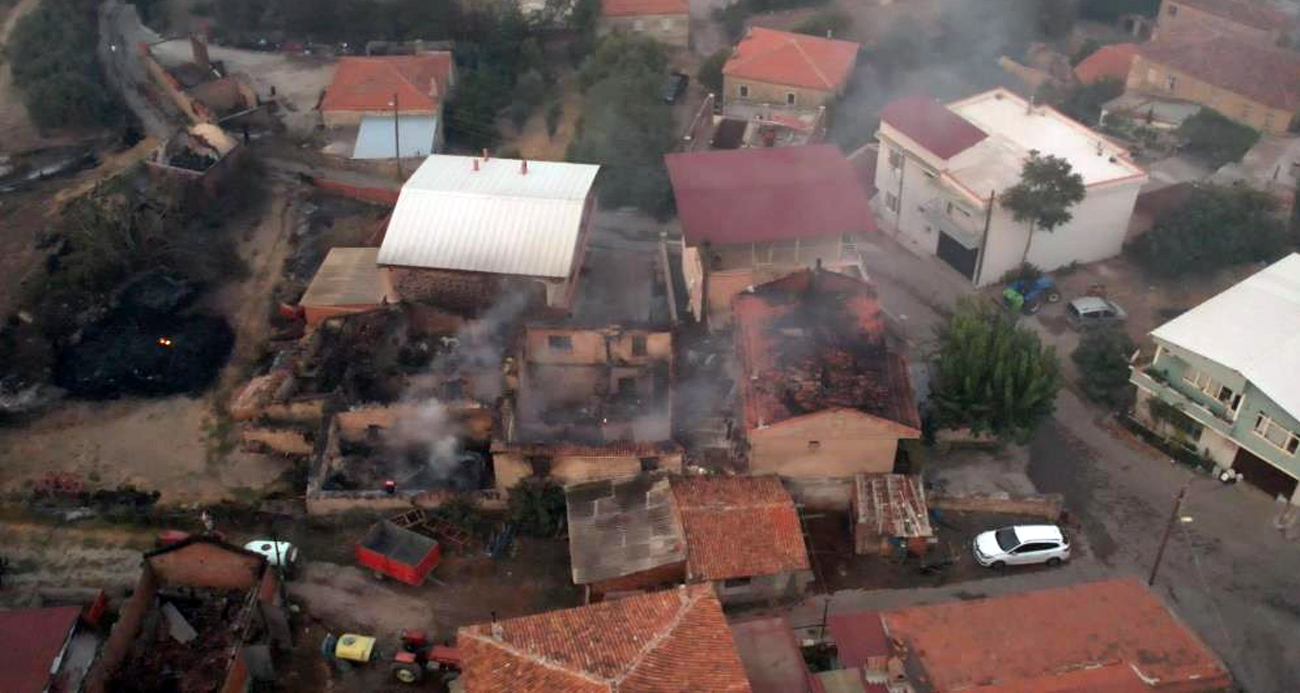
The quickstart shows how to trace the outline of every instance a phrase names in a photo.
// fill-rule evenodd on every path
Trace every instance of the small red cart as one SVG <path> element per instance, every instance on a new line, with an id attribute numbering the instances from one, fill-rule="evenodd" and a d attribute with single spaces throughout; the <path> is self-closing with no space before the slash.
<path id="1" fill-rule="evenodd" d="M 398 526 L 386 520 L 375 524 L 355 548 L 356 559 L 359 564 L 372 570 L 378 578 L 391 577 L 404 583 L 417 586 L 423 582 L 441 560 L 441 547 L 436 540 Z"/>

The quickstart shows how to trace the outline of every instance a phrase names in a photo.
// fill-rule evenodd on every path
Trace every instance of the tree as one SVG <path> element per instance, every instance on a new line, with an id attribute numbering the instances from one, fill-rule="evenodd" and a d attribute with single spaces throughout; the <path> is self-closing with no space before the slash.
<path id="1" fill-rule="evenodd" d="M 508 515 L 511 522 L 515 524 L 519 532 L 525 535 L 541 538 L 553 538 L 559 531 L 566 515 L 566 501 L 562 487 L 553 480 L 546 478 L 526 478 L 510 489 L 508 501 Z"/>
<path id="2" fill-rule="evenodd" d="M 724 48 L 717 51 L 704 60 L 697 72 L 697 81 L 716 95 L 721 95 L 724 87 L 723 69 L 731 54 L 731 49 Z"/>
<path id="3" fill-rule="evenodd" d="M 1203 107 L 1199 112 L 1183 121 L 1176 132 L 1185 141 L 1188 150 L 1215 168 L 1228 163 L 1239 161 L 1259 139 L 1260 135 L 1258 131 L 1230 120 L 1216 111 Z"/>
<path id="4" fill-rule="evenodd" d="M 49 0 L 18 20 L 4 52 L 10 61 L 14 83 L 23 90 L 28 112 L 42 129 L 113 124 L 119 113 L 116 102 L 106 89 L 96 60 L 97 30 L 94 7 L 74 0 Z"/>
<path id="5" fill-rule="evenodd" d="M 950 318 L 936 330 L 937 346 L 934 363 L 936 375 L 930 400 L 935 409 L 937 425 L 947 428 L 969 427 L 974 433 L 990 432 L 1000 437 L 1025 440 L 1039 423 L 1053 412 L 1055 395 L 1061 384 L 1059 364 L 1054 348 L 1044 347 L 1034 332 L 1016 324 L 1011 316 L 992 304 L 963 298 Z"/>
<path id="6" fill-rule="evenodd" d="M 1155 220 L 1152 229 L 1134 241 L 1131 251 L 1147 271 L 1156 276 L 1172 278 L 1193 274 L 1204 275 L 1225 267 L 1247 262 L 1270 261 L 1285 253 L 1292 243 L 1284 220 L 1278 216 L 1278 201 L 1269 193 L 1245 187 L 1206 186 L 1197 190 L 1181 204 Z"/>
<path id="7" fill-rule="evenodd" d="M 1038 230 L 1050 232 L 1072 219 L 1071 207 L 1084 199 L 1086 192 L 1082 176 L 1074 172 L 1069 162 L 1060 157 L 1031 150 L 1028 160 L 1024 163 L 1020 182 L 1003 193 L 1000 203 L 1011 211 L 1015 220 L 1030 225 L 1021 263 L 1027 262 L 1034 234 Z"/>
<path id="8" fill-rule="evenodd" d="M 660 44 L 648 39 L 615 34 L 604 39 L 584 62 L 578 78 L 584 90 L 583 111 L 565 157 L 571 161 L 600 164 L 604 167 L 598 186 L 600 202 L 607 206 L 635 206 L 652 213 L 664 216 L 671 208 L 671 191 L 662 156 L 673 149 L 676 139 L 672 110 L 659 96 L 667 68 L 667 59 Z"/>
<path id="9" fill-rule="evenodd" d="M 1054 39 L 1061 38 L 1068 34 L 1074 25 L 1079 13 L 1079 5 L 1078 0 L 1037 0 L 1037 23 L 1039 31 L 1046 37 Z"/>
<path id="10" fill-rule="evenodd" d="M 1047 83 L 1040 91 L 1038 101 L 1052 105 L 1065 114 L 1074 119 L 1085 124 L 1094 125 L 1099 121 L 1103 105 L 1107 102 L 1121 95 L 1124 91 L 1124 83 L 1113 78 L 1105 78 L 1090 84 L 1075 84 L 1061 90 Z"/>
<path id="11" fill-rule="evenodd" d="M 1117 410 L 1126 408 L 1131 402 L 1133 393 L 1129 381 L 1129 358 L 1136 347 L 1125 331 L 1112 327 L 1107 329 L 1092 330 L 1084 333 L 1078 346 L 1070 356 L 1080 370 L 1082 390 L 1089 399 Z"/>

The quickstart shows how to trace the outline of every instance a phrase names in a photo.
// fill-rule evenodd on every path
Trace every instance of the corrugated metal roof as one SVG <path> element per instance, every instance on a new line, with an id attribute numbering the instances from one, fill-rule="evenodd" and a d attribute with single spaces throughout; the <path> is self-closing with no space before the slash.
<path id="1" fill-rule="evenodd" d="M 352 156 L 353 159 L 385 159 L 394 157 L 394 132 L 393 117 L 389 115 L 367 115 L 362 118 Z M 437 118 L 433 116 L 411 115 L 401 115 L 399 119 L 397 138 L 404 158 L 427 156 L 433 153 L 437 130 Z"/>
<path id="2" fill-rule="evenodd" d="M 600 481 L 571 486 L 566 489 L 566 495 L 573 580 L 577 584 L 588 584 L 629 575 L 686 559 L 686 547 L 683 529 L 674 509 L 672 493 L 667 478 L 643 476 L 617 481 Z"/>
<path id="3" fill-rule="evenodd" d="M 386 291 L 376 261 L 378 249 L 369 247 L 353 248 L 338 247 L 331 249 L 299 303 L 304 306 L 353 306 L 378 305 L 386 296 Z"/>
<path id="4" fill-rule="evenodd" d="M 1300 418 L 1300 378 L 1295 377 L 1300 370 L 1300 254 L 1293 253 L 1156 329 L 1151 333 L 1154 338 L 1187 350 L 1238 372 L 1293 417 Z"/>
<path id="5" fill-rule="evenodd" d="M 386 265 L 561 278 L 568 276 L 575 258 L 585 203 L 600 166 L 556 162 L 528 161 L 526 174 L 520 160 L 431 155 L 405 184 L 391 218 L 378 257 L 379 264 Z"/>
<path id="6" fill-rule="evenodd" d="M 74 606 L 21 609 L 0 611 L 0 637 L 6 645 L 0 649 L 0 689 L 8 693 L 43 693 L 53 676 L 51 671 L 55 658 L 60 655 L 81 612 L 81 608 Z"/>

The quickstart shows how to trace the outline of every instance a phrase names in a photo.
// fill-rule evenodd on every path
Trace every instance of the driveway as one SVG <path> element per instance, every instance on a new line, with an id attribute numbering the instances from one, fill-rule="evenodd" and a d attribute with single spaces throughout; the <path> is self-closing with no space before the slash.
<path id="1" fill-rule="evenodd" d="M 1056 414 L 1038 430 L 1028 447 L 1025 471 L 994 465 L 988 473 L 1010 475 L 1006 482 L 1015 488 L 1028 483 L 1042 492 L 1062 493 L 1082 526 L 1092 555 L 1057 570 L 1016 573 L 934 589 L 847 591 L 810 600 L 793 611 L 795 625 L 819 623 L 826 598 L 832 613 L 869 609 L 886 609 L 950 599 L 1013 593 L 1110 577 L 1147 574 L 1178 490 L 1188 484 L 1188 494 L 1180 514 L 1192 520 L 1177 524 L 1154 587 L 1168 605 L 1222 657 L 1243 686 L 1254 693 L 1293 692 L 1300 677 L 1300 594 L 1295 590 L 1300 569 L 1300 547 L 1277 527 L 1283 507 L 1246 485 L 1226 486 L 1175 465 L 1116 429 L 1101 412 L 1064 388 L 1058 396 Z M 864 261 L 878 287 L 882 307 L 894 315 L 907 315 L 909 355 L 917 360 L 941 310 L 966 290 L 937 258 L 919 258 L 883 235 L 864 248 Z M 938 456 L 937 466 L 948 461 Z"/>

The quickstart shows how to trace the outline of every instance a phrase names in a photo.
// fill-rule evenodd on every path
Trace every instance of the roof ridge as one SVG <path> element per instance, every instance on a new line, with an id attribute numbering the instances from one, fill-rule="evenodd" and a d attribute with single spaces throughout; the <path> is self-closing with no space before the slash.
<path id="1" fill-rule="evenodd" d="M 687 615 L 702 598 L 704 590 L 699 590 L 684 586 L 677 589 L 677 595 L 681 603 L 679 608 L 671 622 L 652 637 L 633 658 L 629 666 L 624 669 L 623 673 L 613 679 L 613 690 L 617 690 L 626 679 L 637 670 L 646 657 L 653 651 L 670 635 L 674 632 Z M 698 594 L 687 594 L 688 590 Z"/>
<path id="2" fill-rule="evenodd" d="M 762 509 L 775 509 L 793 508 L 793 503 L 777 502 L 778 501 L 740 505 L 733 504 L 719 505 L 694 505 L 683 508 L 684 511 L 701 510 L 709 510 L 714 511 L 719 510 L 732 511 Z"/>
<path id="3" fill-rule="evenodd" d="M 804 58 L 808 65 L 827 88 L 832 87 L 829 80 L 817 65 L 815 61 L 806 53 L 798 36 L 791 36 L 788 40 L 793 44 L 803 58 Z"/>
<path id="4" fill-rule="evenodd" d="M 613 690 L 611 680 L 597 676 L 593 673 L 571 668 L 558 662 L 553 661 L 542 655 L 533 653 L 515 646 L 495 637 L 467 630 L 466 634 L 473 639 L 496 647 L 507 653 L 553 670 L 580 678 L 596 685 L 601 685 Z"/>

